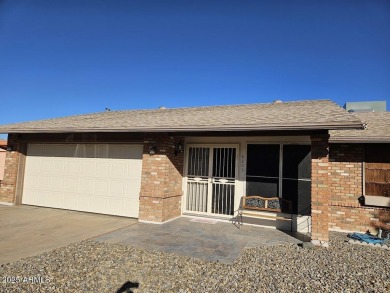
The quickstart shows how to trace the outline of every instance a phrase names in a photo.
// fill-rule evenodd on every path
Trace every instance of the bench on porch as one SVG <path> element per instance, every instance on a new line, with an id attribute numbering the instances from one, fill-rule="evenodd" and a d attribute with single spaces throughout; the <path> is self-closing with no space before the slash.
<path id="1" fill-rule="evenodd" d="M 292 215 L 292 203 L 291 201 L 276 197 L 266 198 L 268 197 L 254 196 L 243 196 L 238 213 L 237 218 L 239 218 L 239 224 L 242 225 L 243 223 L 243 216 L 248 217 L 266 219 L 271 220 L 275 220 L 290 221 L 290 231 L 292 231 L 292 224 L 293 220 Z M 254 212 L 257 211 L 265 211 L 267 212 L 282 213 L 277 215 L 268 215 Z"/>

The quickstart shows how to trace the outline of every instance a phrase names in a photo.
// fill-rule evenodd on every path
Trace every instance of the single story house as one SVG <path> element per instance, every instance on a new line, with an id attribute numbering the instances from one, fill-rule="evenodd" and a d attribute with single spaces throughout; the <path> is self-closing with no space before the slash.
<path id="1" fill-rule="evenodd" d="M 231 219 L 239 207 L 242 196 L 248 195 L 275 196 L 291 201 L 294 218 L 294 230 L 311 232 L 312 243 L 327 246 L 329 238 L 329 229 L 359 230 L 370 225 L 376 211 L 388 207 L 372 208 L 357 200 L 362 196 L 362 173 L 367 163 L 363 163 L 363 149 L 368 143 L 363 140 L 365 123 L 357 116 L 348 112 L 329 100 L 309 100 L 293 102 L 276 101 L 269 104 L 257 104 L 149 110 L 113 111 L 13 124 L 0 126 L 0 133 L 8 133 L 8 146 L 5 179 L 0 189 L 0 204 L 25 204 L 133 217 L 145 222 L 161 223 L 182 215 L 188 215 Z M 379 135 L 384 141 L 371 141 L 388 143 L 388 131 Z M 360 137 L 356 140 L 348 139 L 349 134 Z M 371 133 L 368 125 L 367 134 Z"/>

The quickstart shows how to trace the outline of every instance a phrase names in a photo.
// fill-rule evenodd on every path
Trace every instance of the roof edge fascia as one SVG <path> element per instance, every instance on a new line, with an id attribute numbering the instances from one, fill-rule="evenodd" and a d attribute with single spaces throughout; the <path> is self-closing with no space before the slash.
<path id="1" fill-rule="evenodd" d="M 259 131 L 298 130 L 340 130 L 363 129 L 363 123 L 346 123 L 342 124 L 318 124 L 298 125 L 294 126 L 288 125 L 276 125 L 260 126 L 256 125 L 250 126 L 238 126 L 231 125 L 219 127 L 200 126 L 167 128 L 168 127 L 155 127 L 151 128 L 147 127 L 129 128 L 60 128 L 46 129 L 42 128 L 30 129 L 16 129 L 8 128 L 0 129 L 0 133 L 6 134 L 9 133 L 74 133 L 97 132 L 181 132 L 216 131 Z"/>

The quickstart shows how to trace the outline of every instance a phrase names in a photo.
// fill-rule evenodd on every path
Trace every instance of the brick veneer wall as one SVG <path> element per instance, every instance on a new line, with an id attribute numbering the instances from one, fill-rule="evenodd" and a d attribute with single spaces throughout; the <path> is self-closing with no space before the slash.
<path id="1" fill-rule="evenodd" d="M 329 188 L 329 135 L 325 134 L 321 135 L 311 135 L 311 166 L 312 168 L 311 173 L 312 177 L 311 194 L 311 205 L 312 209 L 311 213 L 312 219 L 312 228 L 311 238 L 314 245 L 328 246 L 329 236 L 329 199 L 330 195 Z"/>
<path id="2" fill-rule="evenodd" d="M 379 214 L 387 211 L 390 212 L 389 208 L 379 208 L 362 206 L 359 201 L 359 197 L 363 196 L 363 174 L 364 144 L 331 144 L 330 149 L 330 156 L 329 160 L 330 170 L 330 217 L 329 228 L 332 230 L 357 231 L 363 232 L 369 230 L 373 231 L 374 227 L 379 221 Z"/>
<path id="3" fill-rule="evenodd" d="M 363 194 L 363 178 L 364 144 L 331 144 L 329 147 L 329 155 L 327 155 L 327 138 L 324 136 L 312 136 L 312 240 L 315 244 L 324 245 L 328 240 L 328 230 L 355 231 L 364 232 L 371 229 L 372 233 L 380 223 L 390 212 L 389 208 L 368 207 L 361 204 L 359 199 Z"/>
<path id="4" fill-rule="evenodd" d="M 184 143 L 183 137 L 172 137 L 162 134 L 151 134 L 146 136 L 145 135 L 144 146 L 140 200 L 140 208 L 139 219 L 144 221 L 159 222 L 163 222 L 181 215 L 182 185 L 184 156 L 183 152 L 175 154 L 175 147 L 179 142 Z M 156 155 L 150 155 L 149 153 L 150 147 L 156 147 Z"/>
<path id="5" fill-rule="evenodd" d="M 4 175 L 3 181 L 1 181 L 0 190 L 0 202 L 14 204 L 16 199 L 15 199 L 17 180 L 19 160 L 19 155 L 20 145 L 17 141 L 15 135 L 8 135 L 8 146 L 13 148 L 13 151 L 7 151 L 6 154 L 5 164 Z"/>
<path id="6" fill-rule="evenodd" d="M 364 232 L 368 230 L 374 234 L 377 228 L 380 224 L 381 217 L 381 213 L 385 212 L 388 213 L 390 212 L 390 208 L 365 207 L 361 206 L 357 207 L 343 206 L 331 206 L 330 209 L 331 214 L 330 217 L 330 229 L 333 230 L 360 232 Z"/>

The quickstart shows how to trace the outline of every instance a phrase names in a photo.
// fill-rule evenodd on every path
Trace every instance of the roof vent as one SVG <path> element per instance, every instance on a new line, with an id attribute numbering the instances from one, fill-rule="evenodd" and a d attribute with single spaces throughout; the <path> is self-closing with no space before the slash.
<path id="1" fill-rule="evenodd" d="M 160 106 L 159 109 L 162 110 L 167 109 L 165 106 Z"/>
<path id="2" fill-rule="evenodd" d="M 274 100 L 273 103 L 276 104 L 282 103 L 282 100 Z"/>

